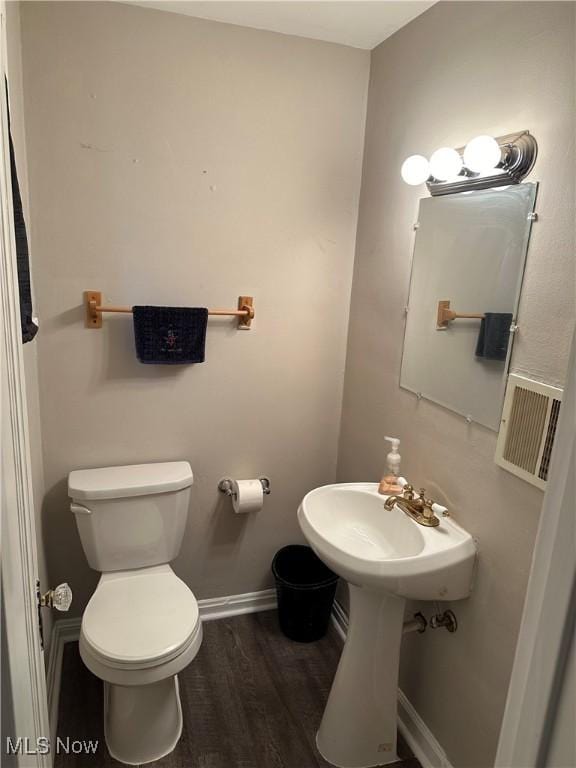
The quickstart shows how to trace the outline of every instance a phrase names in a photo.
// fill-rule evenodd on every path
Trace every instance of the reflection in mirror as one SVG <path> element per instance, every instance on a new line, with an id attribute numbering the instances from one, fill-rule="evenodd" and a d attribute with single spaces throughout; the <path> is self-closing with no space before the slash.
<path id="1" fill-rule="evenodd" d="M 494 430 L 499 429 L 506 376 L 513 338 L 519 297 L 537 189 L 537 183 L 526 183 L 515 186 L 421 199 L 414 254 L 404 343 L 400 385 Z"/>

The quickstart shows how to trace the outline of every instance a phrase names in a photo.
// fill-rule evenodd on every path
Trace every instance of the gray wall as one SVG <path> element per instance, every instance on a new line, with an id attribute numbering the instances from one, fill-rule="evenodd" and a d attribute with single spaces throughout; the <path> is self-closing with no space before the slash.
<path id="1" fill-rule="evenodd" d="M 467 2 L 438 4 L 376 48 L 372 57 L 362 191 L 350 323 L 338 473 L 339 481 L 378 479 L 385 464 L 384 434 L 402 437 L 403 473 L 450 507 L 454 515 L 479 541 L 480 559 L 475 590 L 471 599 L 454 605 L 461 627 L 454 637 L 441 631 L 405 637 L 400 685 L 456 766 L 485 768 L 493 762 L 513 658 L 542 496 L 541 492 L 494 465 L 496 433 L 465 423 L 464 419 L 398 388 L 413 239 L 419 199 L 426 189 L 405 186 L 398 171 L 405 156 L 418 152 L 428 156 L 437 146 L 459 146 L 479 133 L 500 135 L 527 128 L 537 137 L 541 151 L 531 179 L 541 181 L 538 204 L 539 222 L 534 226 L 519 314 L 520 333 L 511 368 L 556 384 L 563 382 L 574 318 L 574 3 Z"/>
<path id="2" fill-rule="evenodd" d="M 85 562 L 66 494 L 66 475 L 73 468 L 183 459 L 190 460 L 196 478 L 186 535 L 175 568 L 200 598 L 252 591 L 271 585 L 270 562 L 278 547 L 301 539 L 296 520 L 297 504 L 308 489 L 334 480 L 360 181 L 369 62 L 366 51 L 113 3 L 27 3 L 22 4 L 24 87 L 34 255 L 42 328 L 39 339 L 39 368 L 46 492 L 43 512 L 51 580 L 68 580 L 75 592 L 73 613 L 80 614 L 98 578 Z M 188 367 L 143 366 L 135 358 L 131 318 L 106 315 L 102 331 L 84 329 L 82 290 L 102 289 L 106 303 L 235 306 L 238 294 L 254 294 L 256 317 L 251 332 L 238 332 L 230 319 L 210 319 L 205 364 Z M 228 474 L 240 478 L 269 474 L 273 490 L 260 514 L 236 517 L 216 489 L 219 478 Z"/>

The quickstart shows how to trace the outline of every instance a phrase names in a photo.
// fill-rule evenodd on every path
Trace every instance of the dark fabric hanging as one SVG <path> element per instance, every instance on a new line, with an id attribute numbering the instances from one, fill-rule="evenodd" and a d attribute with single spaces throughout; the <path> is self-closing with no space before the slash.
<path id="1" fill-rule="evenodd" d="M 32 318 L 33 314 L 30 275 L 28 242 L 16 167 L 15 156 L 10 126 L 9 106 L 7 97 L 7 109 L 9 133 L 11 176 L 14 223 L 20 303 L 21 328 L 23 344 L 30 341 L 35 337 L 39 327 L 34 323 Z M 6 82 L 6 96 L 8 91 Z"/>

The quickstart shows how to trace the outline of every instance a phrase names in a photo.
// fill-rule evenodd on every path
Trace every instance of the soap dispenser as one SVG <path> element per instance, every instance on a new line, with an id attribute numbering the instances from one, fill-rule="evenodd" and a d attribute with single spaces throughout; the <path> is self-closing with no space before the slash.
<path id="1" fill-rule="evenodd" d="M 398 478 L 400 471 L 401 456 L 399 452 L 400 439 L 392 437 L 386 436 L 385 440 L 391 443 L 391 449 L 386 458 L 388 472 L 381 480 L 379 485 L 378 492 L 383 495 L 389 495 L 401 493 L 403 489 L 398 483 Z"/>

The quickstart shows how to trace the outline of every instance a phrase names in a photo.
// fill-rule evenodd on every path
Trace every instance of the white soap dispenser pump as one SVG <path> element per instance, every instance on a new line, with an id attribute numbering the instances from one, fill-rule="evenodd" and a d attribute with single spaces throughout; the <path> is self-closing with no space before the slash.
<path id="1" fill-rule="evenodd" d="M 403 492 L 402 488 L 398 483 L 398 479 L 400 472 L 401 456 L 399 452 L 400 438 L 386 436 L 385 440 L 391 443 L 391 448 L 386 458 L 388 473 L 381 479 L 378 490 L 379 493 L 385 495 L 391 495 Z"/>

